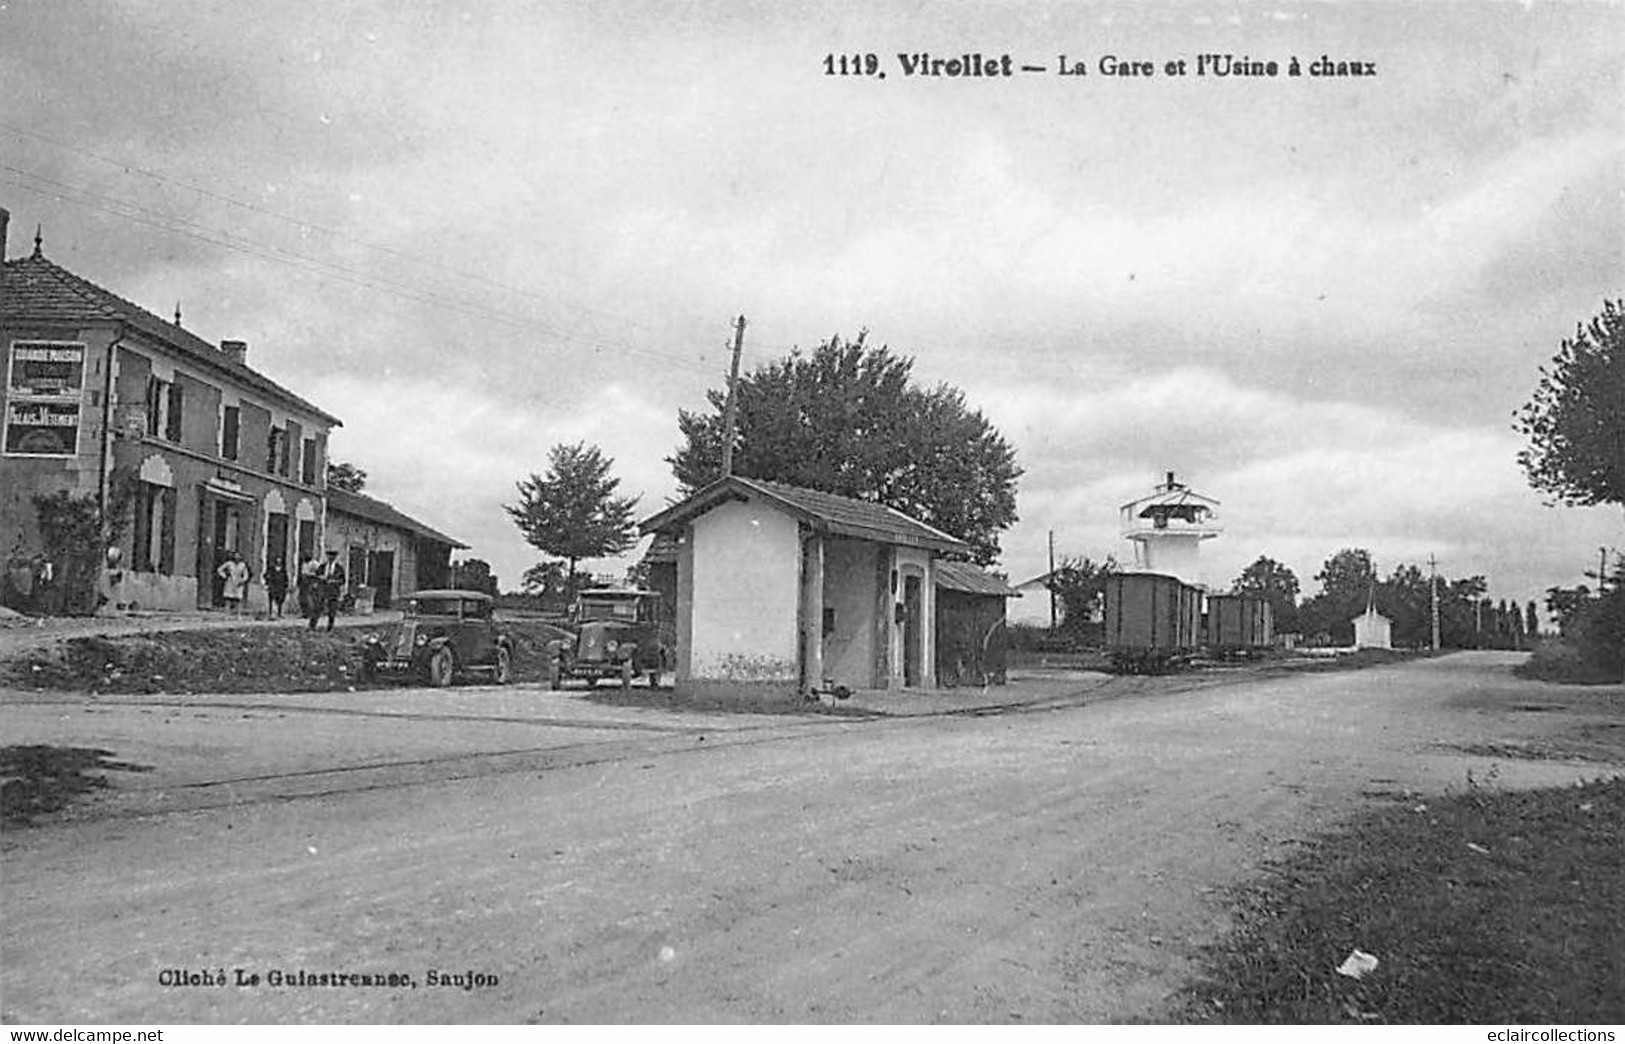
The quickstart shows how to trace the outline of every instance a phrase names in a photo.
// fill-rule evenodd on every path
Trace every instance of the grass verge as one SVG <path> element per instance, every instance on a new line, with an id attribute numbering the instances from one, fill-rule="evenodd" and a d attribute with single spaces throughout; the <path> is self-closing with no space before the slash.
<path id="1" fill-rule="evenodd" d="M 1585 660 L 1580 650 L 1573 645 L 1550 639 L 1537 646 L 1528 660 L 1514 668 L 1514 675 L 1527 679 L 1566 684 L 1593 685 L 1619 684 L 1623 680 L 1618 673 L 1605 670 Z"/>
<path id="2" fill-rule="evenodd" d="M 1205 955 L 1203 974 L 1180 998 L 1172 1020 L 1191 1023 L 1298 1024 L 1625 1023 L 1625 829 L 1625 777 L 1562 789 L 1526 792 L 1491 792 L 1478 787 L 1425 805 L 1413 802 L 1372 813 L 1271 868 L 1264 882 L 1237 894 L 1238 927 Z M 1356 948 L 1378 958 L 1378 968 L 1357 980 L 1334 971 Z"/>
<path id="3" fill-rule="evenodd" d="M 362 641 L 377 627 L 345 626 L 332 631 L 246 625 L 240 628 L 157 632 L 137 635 L 76 637 L 26 651 L 0 663 L 0 687 L 122 694 L 327 692 L 417 684 L 409 679 L 366 683 L 358 677 Z M 515 643 L 514 680 L 535 681 L 545 678 L 544 648 L 558 629 L 536 621 L 518 621 L 507 627 Z"/>

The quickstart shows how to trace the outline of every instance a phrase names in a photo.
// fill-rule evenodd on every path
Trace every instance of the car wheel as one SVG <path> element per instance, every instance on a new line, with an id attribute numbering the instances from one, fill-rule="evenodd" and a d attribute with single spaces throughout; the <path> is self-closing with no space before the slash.
<path id="1" fill-rule="evenodd" d="M 449 648 L 442 647 L 433 654 L 429 662 L 427 671 L 429 684 L 434 687 L 448 687 L 452 682 L 455 671 L 455 657 Z"/>
<path id="2" fill-rule="evenodd" d="M 560 690 L 562 681 L 561 672 L 561 666 L 558 660 L 554 659 L 549 662 L 547 677 L 549 688 L 552 690 Z"/>
<path id="3" fill-rule="evenodd" d="M 496 684 L 505 685 L 509 683 L 512 675 L 511 652 L 505 647 L 498 647 L 496 654 L 494 677 Z"/>
<path id="4" fill-rule="evenodd" d="M 629 660 L 623 662 L 621 669 L 621 682 L 623 690 L 630 690 L 634 673 L 634 664 Z"/>

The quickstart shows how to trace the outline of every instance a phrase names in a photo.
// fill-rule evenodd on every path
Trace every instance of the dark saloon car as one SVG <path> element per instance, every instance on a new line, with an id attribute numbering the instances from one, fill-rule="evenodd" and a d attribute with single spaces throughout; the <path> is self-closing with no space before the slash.
<path id="1" fill-rule="evenodd" d="M 634 676 L 647 675 L 651 689 L 659 686 L 662 672 L 667 668 L 669 655 L 661 636 L 661 597 L 658 592 L 631 588 L 589 588 L 580 593 L 572 613 L 572 625 L 577 632 L 573 639 L 555 640 L 547 646 L 549 684 L 556 690 L 566 678 L 583 678 L 594 684 L 601 678 L 618 679 L 624 687 L 629 687 Z"/>
<path id="2" fill-rule="evenodd" d="M 493 617 L 493 599 L 484 593 L 460 590 L 427 590 L 417 592 L 406 601 L 403 620 L 366 639 L 362 653 L 362 676 L 367 679 L 384 674 L 405 674 L 436 687 L 448 686 L 459 675 L 481 675 L 504 685 L 511 679 L 514 645 Z"/>

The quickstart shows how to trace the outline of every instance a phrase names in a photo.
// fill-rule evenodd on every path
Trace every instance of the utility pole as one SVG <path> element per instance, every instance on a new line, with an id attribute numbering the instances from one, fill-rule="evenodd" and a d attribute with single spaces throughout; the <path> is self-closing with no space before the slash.
<path id="1" fill-rule="evenodd" d="M 736 389 L 746 318 L 741 315 L 736 319 L 723 424 L 723 443 L 722 476 L 727 477 L 733 473 L 733 455 L 735 436 L 737 405 L 737 393 Z"/>
<path id="2" fill-rule="evenodd" d="M 1053 633 L 1058 624 L 1057 615 L 1057 603 L 1056 594 L 1053 586 L 1055 567 L 1054 533 L 1051 528 L 1048 532 L 1048 569 L 1046 586 L 1049 593 L 1050 621 L 1050 629 Z"/>
<path id="3" fill-rule="evenodd" d="M 1440 648 L 1440 622 L 1438 596 L 1438 583 L 1435 557 L 1431 552 L 1429 557 L 1430 573 L 1431 629 L 1431 647 L 1436 653 Z"/>
<path id="4" fill-rule="evenodd" d="M 1608 547 L 1599 547 L 1599 569 L 1597 574 L 1598 582 L 1597 592 L 1600 600 L 1604 594 L 1604 586 L 1606 575 L 1606 563 Z"/>

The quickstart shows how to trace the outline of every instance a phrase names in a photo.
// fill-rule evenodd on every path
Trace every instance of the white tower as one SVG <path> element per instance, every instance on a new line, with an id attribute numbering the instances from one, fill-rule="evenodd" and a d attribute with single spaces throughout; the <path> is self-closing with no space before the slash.
<path id="1" fill-rule="evenodd" d="M 1120 510 L 1122 536 L 1134 544 L 1136 569 L 1176 576 L 1189 583 L 1201 583 L 1199 556 L 1200 543 L 1223 532 L 1217 513 L 1218 502 L 1195 492 L 1175 481 L 1174 472 L 1166 473 L 1166 481 L 1149 496 L 1124 505 Z"/>

